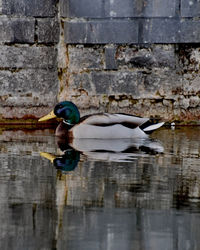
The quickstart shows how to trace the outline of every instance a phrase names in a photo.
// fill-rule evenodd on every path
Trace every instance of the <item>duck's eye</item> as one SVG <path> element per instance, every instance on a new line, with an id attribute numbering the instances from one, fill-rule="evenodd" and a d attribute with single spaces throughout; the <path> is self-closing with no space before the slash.
<path id="1" fill-rule="evenodd" d="M 55 115 L 58 117 L 62 117 L 63 115 L 67 115 L 68 113 L 67 108 L 62 105 L 57 105 L 54 110 Z"/>
<path id="2" fill-rule="evenodd" d="M 58 105 L 57 108 L 58 109 L 62 109 L 64 107 L 62 105 Z"/>
<path id="3" fill-rule="evenodd" d="M 64 107 L 60 104 L 57 104 L 54 109 L 54 112 L 58 112 L 57 111 L 62 109 Z"/>

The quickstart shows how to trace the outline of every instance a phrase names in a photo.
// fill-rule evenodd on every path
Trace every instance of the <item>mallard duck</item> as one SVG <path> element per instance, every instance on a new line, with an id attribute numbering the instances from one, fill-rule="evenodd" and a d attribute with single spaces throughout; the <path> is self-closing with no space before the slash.
<path id="1" fill-rule="evenodd" d="M 84 138 L 107 139 L 132 138 L 147 138 L 149 133 L 161 127 L 165 123 L 163 122 L 153 124 L 149 118 L 144 118 L 127 114 L 118 113 L 112 114 L 106 113 L 102 113 L 83 116 L 84 117 L 80 118 L 80 114 L 78 109 L 76 105 L 69 101 L 64 101 L 59 103 L 55 106 L 54 110 L 47 115 L 39 119 L 39 121 L 46 121 L 53 118 L 62 118 L 62 121 L 59 125 L 56 130 L 56 136 L 62 136 L 70 138 Z"/>

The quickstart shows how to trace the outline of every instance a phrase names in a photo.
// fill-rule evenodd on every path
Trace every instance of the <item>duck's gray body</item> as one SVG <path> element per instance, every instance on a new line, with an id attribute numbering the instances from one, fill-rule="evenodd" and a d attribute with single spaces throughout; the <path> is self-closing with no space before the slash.
<path id="1" fill-rule="evenodd" d="M 98 114 L 85 117 L 82 118 L 81 122 L 73 126 L 69 131 L 70 137 L 75 138 L 85 138 L 104 139 L 108 139 L 131 138 L 144 138 L 148 137 L 147 132 L 154 130 L 162 126 L 165 123 L 156 123 L 158 124 L 144 126 L 143 129 L 141 126 L 150 120 L 147 118 L 143 118 L 135 116 L 122 114 L 111 114 L 106 113 L 102 114 Z"/>

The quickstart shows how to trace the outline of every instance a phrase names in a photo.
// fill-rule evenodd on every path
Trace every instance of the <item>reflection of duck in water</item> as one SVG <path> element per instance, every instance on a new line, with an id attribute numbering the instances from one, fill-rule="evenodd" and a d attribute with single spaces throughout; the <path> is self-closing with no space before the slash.
<path id="1" fill-rule="evenodd" d="M 80 159 L 80 152 L 77 151 L 73 149 L 69 149 L 65 151 L 63 155 L 57 156 L 54 155 L 49 153 L 41 152 L 40 155 L 45 158 L 49 159 L 54 165 L 56 168 L 57 169 L 63 171 L 73 171 L 77 166 Z"/>
<path id="2" fill-rule="evenodd" d="M 147 118 L 143 118 L 131 115 L 122 114 L 118 113 L 114 114 L 110 114 L 106 113 L 89 115 L 84 117 L 80 118 L 80 114 L 77 107 L 73 103 L 68 101 L 64 101 L 57 104 L 52 112 L 45 116 L 39 119 L 39 121 L 45 121 L 56 117 L 64 119 L 59 125 L 56 130 L 56 135 L 59 136 L 71 138 L 87 138 L 104 139 L 135 138 L 148 138 L 147 134 L 159 128 L 164 124 L 163 122 L 154 124 Z"/>
<path id="3" fill-rule="evenodd" d="M 80 155 L 85 155 L 88 159 L 93 160 L 115 162 L 128 162 L 133 161 L 140 155 L 149 154 L 153 154 L 162 153 L 163 149 L 162 145 L 158 142 L 150 139 L 137 139 L 132 140 L 124 139 L 105 140 L 93 139 L 74 139 L 69 142 L 68 143 L 67 138 L 57 137 L 57 143 L 59 148 L 64 154 L 57 156 L 47 153 L 41 153 L 41 157 L 42 156 L 50 160 L 54 165 L 58 169 L 65 171 L 71 171 L 75 169 L 80 159 Z"/>
<path id="4" fill-rule="evenodd" d="M 128 139 L 113 139 L 115 140 L 110 139 L 106 140 L 90 139 L 73 139 L 69 144 L 71 147 L 85 155 L 89 159 L 102 161 L 121 162 L 133 161 L 139 155 L 149 154 L 153 154 L 162 153 L 164 150 L 162 146 L 159 142 L 148 139 L 136 139 L 132 140 Z"/>

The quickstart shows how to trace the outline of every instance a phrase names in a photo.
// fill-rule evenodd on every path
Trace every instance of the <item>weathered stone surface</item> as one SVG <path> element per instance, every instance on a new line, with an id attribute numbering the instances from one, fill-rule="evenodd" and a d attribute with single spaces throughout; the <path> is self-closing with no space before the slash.
<path id="1" fill-rule="evenodd" d="M 69 71 L 72 72 L 82 71 L 90 69 L 99 69 L 99 70 L 103 68 L 103 49 L 101 48 L 98 49 L 98 46 L 93 48 L 92 47 L 76 46 L 69 46 L 68 49 L 69 67 Z"/>
<path id="2" fill-rule="evenodd" d="M 200 20 L 186 20 L 167 18 L 160 19 L 156 18 L 152 19 L 149 18 L 140 20 L 136 19 L 128 20 L 114 20 L 116 19 L 105 20 L 97 21 L 99 20 L 91 21 L 66 21 L 64 30 L 65 42 L 69 44 L 102 44 L 111 43 L 118 44 L 122 43 L 129 44 L 150 44 L 154 43 L 158 44 L 189 43 L 200 43 L 200 31 L 196 27 L 200 25 Z"/>
<path id="3" fill-rule="evenodd" d="M 53 16 L 55 15 L 56 7 L 56 0 L 33 0 L 35 1 L 30 0 L 26 1 L 28 0 L 3 0 L 3 4 L 2 6 L 3 10 L 3 14 L 10 15 L 16 15 L 31 16 L 40 17 L 38 16 L 45 17 Z"/>
<path id="4" fill-rule="evenodd" d="M 179 20 L 173 19 L 147 19 L 143 21 L 143 32 L 140 33 L 140 37 L 139 40 L 143 43 L 176 43 L 180 41 L 180 32 L 181 32 L 180 28 L 180 24 Z"/>
<path id="5" fill-rule="evenodd" d="M 36 119 L 40 118 L 48 113 L 56 103 L 57 102 L 54 96 L 50 96 L 54 102 L 55 103 L 51 102 L 50 103 L 48 107 L 48 98 L 46 95 L 46 99 L 45 102 L 40 105 L 41 106 L 34 105 L 34 103 L 30 101 L 26 103 L 26 102 L 21 104 L 21 107 L 20 105 L 16 106 L 12 104 L 10 105 L 4 106 L 0 105 L 0 109 L 1 119 L 11 119 L 9 120 L 15 119 L 19 119 L 23 121 L 29 119 Z M 20 98 L 16 98 L 17 101 Z M 37 96 L 36 99 L 38 98 Z"/>
<path id="6" fill-rule="evenodd" d="M 0 13 L 5 15 L 0 16 L 0 76 L 0 114 L 1 118 L 32 118 L 40 116 L 46 112 L 49 106 L 53 106 L 56 102 L 58 90 L 57 61 L 57 52 L 53 43 L 59 42 L 59 25 L 54 18 L 44 18 L 46 17 L 54 17 L 56 8 L 55 7 L 56 1 L 52 0 L 32 1 L 27 0 L 17 1 L 12 1 L 2 0 L 0 3 Z M 36 19 L 33 17 L 41 17 L 44 19 Z M 38 43 L 44 43 L 39 46 Z M 47 42 L 48 46 L 44 46 Z"/>
<path id="7" fill-rule="evenodd" d="M 180 34 L 180 38 L 179 42 L 182 43 L 199 43 L 200 41 L 200 29 L 198 29 L 196 28 L 200 26 L 200 21 L 198 20 L 183 20 L 180 25 L 181 29 Z"/>
<path id="8" fill-rule="evenodd" d="M 105 15 L 108 17 L 132 17 L 136 15 L 137 17 L 137 8 L 134 8 L 137 6 L 133 6 L 138 4 L 133 1 L 129 0 L 126 0 L 122 1 L 118 0 L 116 1 L 106 1 L 105 4 Z M 141 10 L 140 14 L 142 11 L 142 9 L 143 5 L 141 1 L 140 7 L 141 6 L 140 10 Z"/>
<path id="9" fill-rule="evenodd" d="M 91 73 L 77 74 L 71 74 L 68 82 L 69 88 L 72 92 L 80 91 L 85 92 L 89 95 L 105 95 L 109 96 L 116 95 L 131 95 L 135 99 L 145 98 L 149 99 L 151 98 L 160 99 L 164 98 L 157 94 L 158 90 L 162 89 L 162 95 L 168 97 L 168 92 L 172 91 L 173 86 L 169 87 L 165 82 L 167 77 L 165 72 L 165 76 L 161 79 L 157 72 L 147 73 L 139 71 L 131 72 L 133 71 L 127 71 L 111 72 L 102 72 L 92 71 Z M 177 85 L 180 86 L 179 82 Z M 174 75 L 172 77 L 176 78 Z M 164 83 L 161 82 L 164 80 Z"/>
<path id="10" fill-rule="evenodd" d="M 176 59 L 175 50 L 173 46 L 167 45 L 155 45 L 157 46 L 152 45 L 151 47 L 139 47 L 135 46 L 131 48 L 126 46 L 119 46 L 116 54 L 116 58 L 117 62 L 120 67 L 137 68 L 145 68 L 152 69 L 155 67 L 164 67 L 175 68 L 176 64 Z"/>
<path id="11" fill-rule="evenodd" d="M 166 2 L 165 0 L 158 0 L 160 1 L 153 0 L 149 1 L 139 0 L 134 1 L 130 0 L 119 1 L 121 0 L 110 1 L 96 0 L 98 1 L 90 0 L 81 1 L 77 0 L 70 0 L 68 1 L 62 0 L 60 5 L 61 13 L 62 17 L 69 17 L 71 18 L 76 17 L 80 18 L 84 17 L 91 18 L 119 17 L 171 17 L 175 15 L 175 6 L 176 0 L 170 0 Z"/>
<path id="12" fill-rule="evenodd" d="M 95 44 L 117 43 L 115 44 L 122 43 L 138 43 L 138 24 L 137 20 L 120 20 L 116 21 L 110 20 L 105 20 L 101 22 L 96 21 L 80 22 L 65 22 L 64 30 L 65 40 L 67 44 Z"/>
<path id="13" fill-rule="evenodd" d="M 0 42 L 9 43 L 34 43 L 34 42 L 35 20 L 32 18 L 14 18 L 0 17 Z"/>
<path id="14" fill-rule="evenodd" d="M 181 0 L 181 16 L 184 17 L 199 17 L 200 15 L 200 2 L 195 0 L 189 0 L 191 1 L 185 0 Z"/>
<path id="15" fill-rule="evenodd" d="M 117 0 L 113 1 L 105 1 L 105 16 L 108 17 L 171 17 L 175 15 L 175 5 L 176 1 L 174 0 L 164 1 L 166 0 L 158 0 L 160 1 L 154 0 L 147 1 L 143 0 L 135 0 L 137 1 L 129 0 L 125 0 L 123 1 Z"/>
<path id="16" fill-rule="evenodd" d="M 65 31 L 64 29 L 65 42 L 69 44 L 104 44 L 109 43 L 118 44 L 122 43 L 127 44 L 150 44 L 154 43 L 158 44 L 162 44 L 187 43 L 200 43 L 200 31 L 196 27 L 200 25 L 200 20 L 187 20 L 164 18 L 166 19 L 154 19 L 143 19 L 138 22 L 138 19 L 126 20 L 127 19 L 121 20 L 110 19 L 109 21 L 105 20 L 97 21 L 75 21 L 65 22 Z"/>
<path id="17" fill-rule="evenodd" d="M 190 98 L 189 102 L 190 100 L 189 106 L 193 108 L 200 107 L 200 100 L 199 96 L 194 96 L 190 97 Z"/>
<path id="18" fill-rule="evenodd" d="M 155 66 L 163 67 L 167 67 L 175 69 L 176 65 L 176 57 L 175 50 L 174 46 L 170 45 L 160 45 L 153 47 L 152 51 L 155 58 L 156 62 Z"/>
<path id="19" fill-rule="evenodd" d="M 48 47 L 24 46 L 20 46 L 16 47 L 12 46 L 0 45 L 0 55 L 1 53 L 0 62 L 0 68 L 7 68 L 13 69 L 11 68 L 17 69 L 15 68 L 34 69 L 49 69 L 56 68 L 55 62 L 57 56 L 56 51 L 54 48 Z"/>
<path id="20" fill-rule="evenodd" d="M 198 47 L 194 48 L 194 46 L 192 45 L 183 46 L 185 45 L 179 45 L 178 48 L 177 52 L 179 61 L 180 73 L 184 75 L 185 79 L 189 80 L 193 83 L 191 85 L 193 93 L 194 93 L 195 88 L 197 91 L 200 87 L 200 84 L 198 83 L 199 79 L 198 78 L 199 74 L 200 62 L 200 48 Z"/>
<path id="21" fill-rule="evenodd" d="M 186 97 L 186 98 L 183 96 L 179 96 L 179 98 L 175 101 L 173 106 L 175 107 L 173 108 L 180 108 L 186 110 L 189 108 L 190 104 L 190 99 Z"/>
<path id="22" fill-rule="evenodd" d="M 116 55 L 116 49 L 112 47 L 106 47 L 105 50 L 105 69 L 110 70 L 116 70 L 118 68 L 117 65 L 115 57 Z"/>
<path id="23" fill-rule="evenodd" d="M 90 74 L 86 73 L 78 74 L 73 74 L 75 73 L 71 74 L 70 74 L 68 82 L 68 90 L 79 93 L 81 93 L 81 91 L 85 92 L 88 95 L 95 95 L 96 93 L 96 92 L 93 85 L 92 84 L 91 78 Z"/>
<path id="24" fill-rule="evenodd" d="M 43 43 L 47 44 L 52 43 L 58 43 L 59 41 L 59 22 L 54 19 L 46 18 L 44 19 L 37 19 L 37 27 L 38 43 Z"/>
<path id="25" fill-rule="evenodd" d="M 200 78 L 198 72 L 196 76 L 194 73 L 189 77 L 188 78 L 188 74 L 183 75 L 185 80 L 183 83 L 182 89 L 178 91 L 177 96 L 178 94 L 182 95 L 181 94 L 185 96 L 191 96 L 189 97 L 196 96 L 200 96 Z"/>
<path id="26" fill-rule="evenodd" d="M 65 1 L 67 0 L 61 0 L 60 6 L 61 16 L 66 17 L 95 17 L 93 18 L 103 17 L 104 15 L 103 1 L 101 0 L 93 1 L 95 0 L 86 0 L 82 1 L 78 0 L 71 0 Z"/>
<path id="27" fill-rule="evenodd" d="M 113 94 L 133 94 L 134 96 L 138 96 L 139 92 L 137 87 L 139 79 L 140 79 L 140 75 L 139 75 L 135 73 L 124 72 L 108 73 L 104 73 L 104 74 L 97 72 L 93 72 L 92 75 L 92 80 L 96 90 L 97 95 L 100 94 L 112 95 Z"/>
<path id="28" fill-rule="evenodd" d="M 45 106 L 54 104 L 57 93 L 58 82 L 57 81 L 57 72 L 48 70 L 38 69 L 36 74 L 35 69 L 27 69 L 25 70 L 15 70 L 17 71 L 1 70 L 0 73 L 0 104 L 3 106 L 36 106 L 45 105 Z"/>

